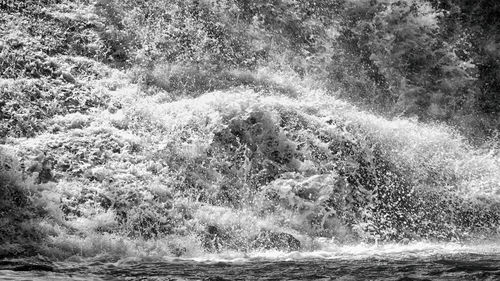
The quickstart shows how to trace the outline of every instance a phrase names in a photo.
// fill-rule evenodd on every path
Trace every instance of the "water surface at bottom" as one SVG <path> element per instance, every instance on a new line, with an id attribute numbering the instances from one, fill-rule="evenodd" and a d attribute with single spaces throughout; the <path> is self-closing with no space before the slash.
<path id="1" fill-rule="evenodd" d="M 339 248 L 335 251 L 297 252 L 289 253 L 267 252 L 239 255 L 230 254 L 209 256 L 193 259 L 172 259 L 164 258 L 153 261 L 130 259 L 112 263 L 59 263 L 53 272 L 22 272 L 7 270 L 0 270 L 0 280 L 153 280 L 202 280 L 206 281 L 241 280 L 396 280 L 400 281 L 423 280 L 500 280 L 500 246 L 496 244 L 491 246 L 473 247 L 430 245 L 369 247 L 360 246 Z"/>

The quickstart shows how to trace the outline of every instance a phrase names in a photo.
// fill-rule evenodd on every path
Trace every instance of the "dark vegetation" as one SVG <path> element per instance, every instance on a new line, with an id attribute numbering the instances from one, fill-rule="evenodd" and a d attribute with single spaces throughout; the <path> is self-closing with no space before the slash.
<path id="1" fill-rule="evenodd" d="M 331 238 L 338 243 L 361 241 L 468 240 L 497 234 L 500 221 L 498 147 L 500 74 L 498 24 L 500 5 L 485 1 L 435 0 L 317 1 L 175 0 L 133 0 L 60 1 L 0 8 L 0 258 L 41 254 L 57 259 L 110 255 L 108 259 L 149 251 L 159 255 L 195 255 L 198 248 L 208 251 L 267 249 L 296 250 L 304 247 L 302 236 Z M 341 103 L 332 96 L 342 98 L 385 117 L 411 117 L 423 123 L 395 119 L 391 121 Z M 149 245 L 163 237 L 166 245 Z"/>

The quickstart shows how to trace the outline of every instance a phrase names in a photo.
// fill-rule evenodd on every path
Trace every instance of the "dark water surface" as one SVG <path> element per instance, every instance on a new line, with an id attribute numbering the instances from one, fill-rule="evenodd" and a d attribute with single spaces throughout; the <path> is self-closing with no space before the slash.
<path id="1" fill-rule="evenodd" d="M 295 261 L 257 261 L 235 262 L 200 262 L 183 260 L 158 262 L 146 262 L 125 265 L 107 264 L 71 265 L 59 268 L 55 268 L 54 272 L 0 270 L 0 280 L 209 280 L 213 281 L 218 280 L 402 280 L 500 280 L 500 256 L 470 255 L 456 255 L 458 256 L 439 257 L 424 259 L 411 259 L 395 260 L 379 258 L 373 258 L 358 260 L 320 260 L 316 259 Z"/>
<path id="2" fill-rule="evenodd" d="M 26 264 L 20 265 L 0 266 L 0 280 L 159 280 L 196 280 L 213 281 L 236 280 L 392 280 L 402 281 L 421 280 L 500 280 L 500 245 L 496 243 L 488 246 L 474 247 L 465 247 L 458 245 L 444 245 L 420 244 L 408 246 L 368 247 L 359 246 L 331 249 L 325 251 L 284 253 L 274 252 L 259 253 L 254 255 L 241 254 L 230 256 L 217 255 L 188 259 L 159 258 L 155 261 L 135 258 L 124 259 L 117 262 L 54 263 L 50 266 L 32 267 Z"/>

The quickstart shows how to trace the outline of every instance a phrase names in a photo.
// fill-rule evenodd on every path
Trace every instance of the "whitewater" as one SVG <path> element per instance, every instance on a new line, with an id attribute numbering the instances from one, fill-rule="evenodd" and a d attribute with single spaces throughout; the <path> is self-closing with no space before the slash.
<path id="1" fill-rule="evenodd" d="M 498 280 L 500 276 L 500 243 L 498 237 L 498 155 L 477 151 L 449 127 L 437 124 L 425 125 L 410 119 L 389 120 L 360 110 L 349 104 L 313 91 L 297 98 L 257 92 L 251 89 L 238 88 L 227 92 L 214 92 L 192 99 L 163 103 L 156 97 L 137 97 L 132 90 L 120 92 L 121 102 L 136 105 L 115 113 L 99 113 L 93 117 L 100 123 L 93 123 L 76 135 L 111 133 L 132 144 L 138 141 L 135 136 L 147 131 L 149 144 L 180 169 L 198 174 L 202 193 L 180 187 L 175 191 L 173 206 L 189 206 L 190 216 L 182 224 L 185 235 L 173 235 L 150 240 L 131 239 L 105 234 L 100 238 L 54 237 L 54 246 L 72 242 L 79 256 L 56 262 L 39 259 L 11 260 L 3 263 L 0 280 L 451 280 Z M 225 178 L 234 179 L 239 192 L 221 194 L 217 187 Z M 26 140 L 21 144 L 29 149 L 40 144 L 40 140 L 50 144 L 54 135 L 43 135 L 33 140 Z M 266 172 L 253 179 L 253 184 L 264 185 L 256 192 L 248 187 L 249 179 L 260 171 Z M 76 227 L 93 227 L 90 220 L 78 219 L 70 223 Z M 279 162 L 280 167 L 267 166 L 269 159 Z M 359 184 L 360 175 L 373 180 Z M 229 161 L 237 163 L 241 168 L 231 168 Z M 382 167 L 389 177 L 376 172 Z M 199 170 L 182 167 L 185 163 Z M 142 118 L 138 121 L 130 117 L 138 115 Z M 201 168 L 214 174 L 201 173 Z M 129 128 L 126 134 L 119 128 Z M 200 159 L 212 158 L 208 163 Z M 201 199 L 212 204 L 200 203 Z"/>
<path id="2" fill-rule="evenodd" d="M 451 38 L 441 38 L 437 30 L 446 27 L 446 14 L 424 1 L 195 1 L 61 1 L 23 1 L 30 5 L 0 5 L 0 280 L 395 280 L 500 280 L 500 144 L 493 131 L 497 117 L 490 113 L 489 92 L 482 93 L 480 85 L 493 78 L 496 54 L 482 54 L 486 41 L 472 48 L 475 38 L 464 29 Z M 487 77 L 479 74 L 482 59 L 492 61 Z M 353 3 L 340 13 L 335 3 Z M 379 31 L 365 33 L 365 26 Z"/>

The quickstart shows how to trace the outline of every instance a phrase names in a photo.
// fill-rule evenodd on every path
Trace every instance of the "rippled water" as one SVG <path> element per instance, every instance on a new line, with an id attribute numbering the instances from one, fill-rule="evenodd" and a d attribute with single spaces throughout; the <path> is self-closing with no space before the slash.
<path id="1" fill-rule="evenodd" d="M 0 270 L 0 280 L 213 280 L 379 280 L 500 280 L 500 244 L 494 244 L 479 246 L 466 246 L 455 244 L 416 244 L 412 245 L 367 246 L 363 245 L 309 252 L 263 252 L 248 254 L 228 253 L 189 259 L 158 258 L 157 260 L 135 259 L 131 258 L 112 263 L 91 262 L 87 263 L 61 263 L 56 265 L 53 272 Z"/>

